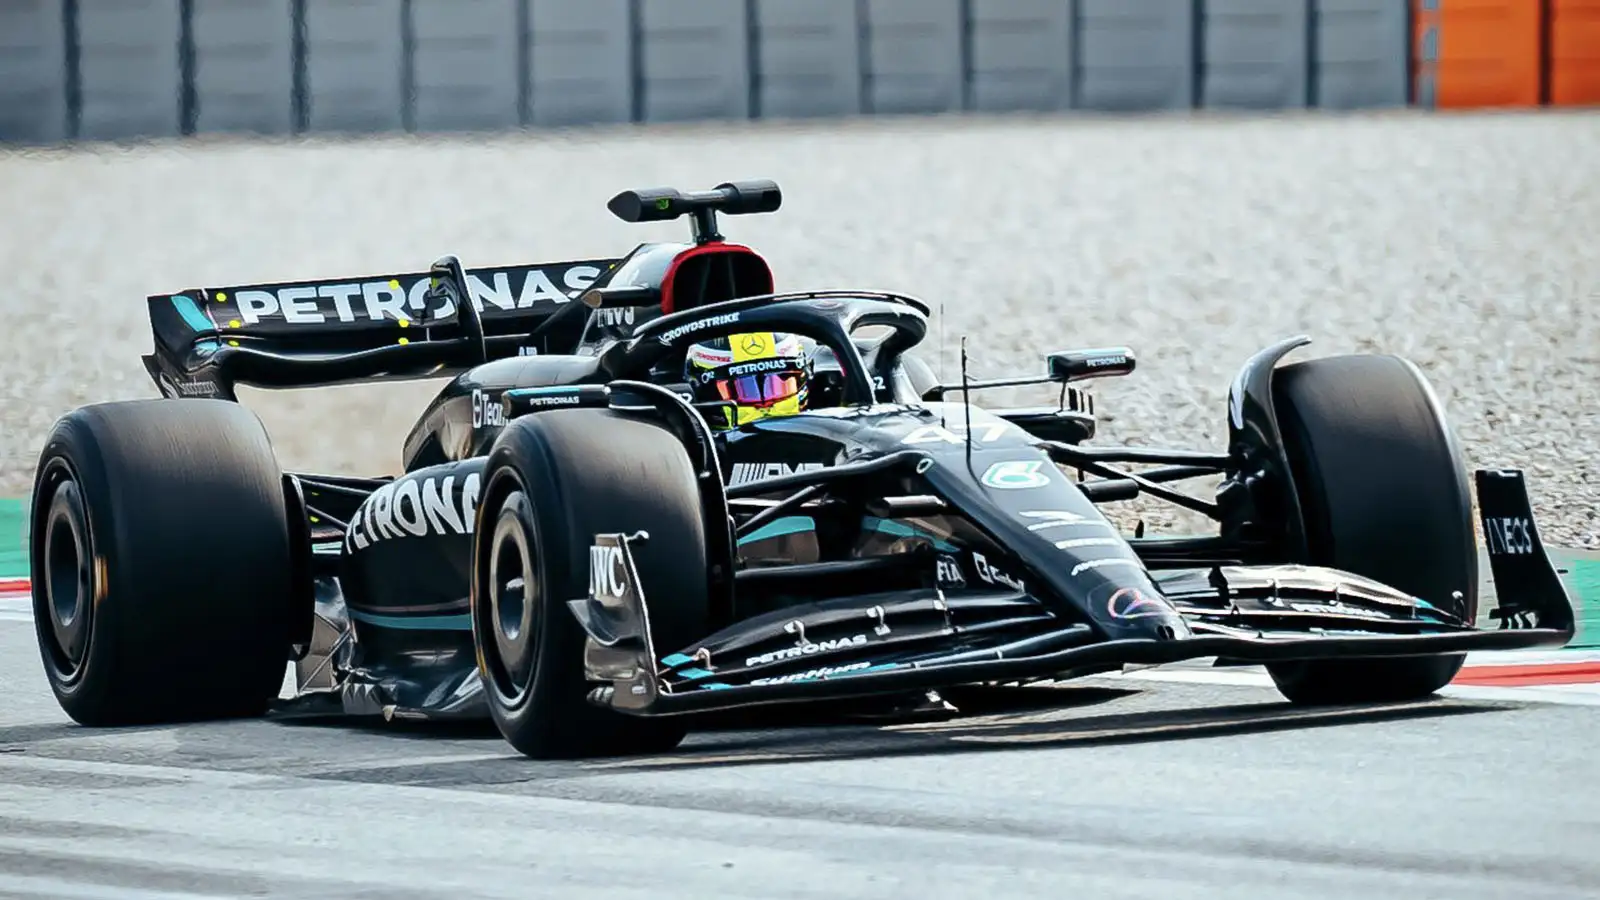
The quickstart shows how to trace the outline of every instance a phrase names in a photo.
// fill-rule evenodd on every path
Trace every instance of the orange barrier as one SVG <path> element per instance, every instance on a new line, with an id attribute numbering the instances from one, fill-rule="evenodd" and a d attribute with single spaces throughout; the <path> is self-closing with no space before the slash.
<path id="1" fill-rule="evenodd" d="M 1550 0 L 1549 65 L 1549 102 L 1553 105 L 1581 105 L 1600 104 L 1600 0 Z"/>
<path id="2" fill-rule="evenodd" d="M 1543 100 L 1545 2 L 1541 0 L 1414 0 L 1415 31 L 1414 64 L 1417 104 L 1424 106 L 1451 108 L 1497 106 L 1539 106 Z"/>

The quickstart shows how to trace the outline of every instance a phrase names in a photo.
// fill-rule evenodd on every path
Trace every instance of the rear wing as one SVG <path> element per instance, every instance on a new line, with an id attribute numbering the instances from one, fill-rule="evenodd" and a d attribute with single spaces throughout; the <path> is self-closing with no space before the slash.
<path id="1" fill-rule="evenodd" d="M 141 359 L 164 396 L 234 399 L 235 384 L 272 388 L 306 387 L 374 380 L 401 380 L 448 375 L 490 359 L 549 350 L 542 346 L 555 313 L 571 306 L 582 291 L 604 284 L 621 260 L 608 259 L 464 269 L 453 256 L 440 259 L 429 272 L 193 289 L 147 297 L 155 351 Z M 456 301 L 463 295 L 472 299 L 466 316 L 461 315 Z M 569 323 L 576 331 L 583 319 Z"/>

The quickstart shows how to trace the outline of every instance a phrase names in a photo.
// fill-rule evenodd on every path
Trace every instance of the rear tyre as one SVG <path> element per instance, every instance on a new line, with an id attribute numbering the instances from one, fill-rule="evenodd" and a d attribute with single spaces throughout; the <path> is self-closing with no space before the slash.
<path id="1" fill-rule="evenodd" d="M 688 455 L 673 437 L 654 425 L 607 410 L 553 410 L 513 420 L 498 437 L 489 455 L 475 537 L 472 591 L 472 620 L 488 706 L 502 734 L 519 752 L 534 758 L 569 758 L 667 751 L 680 744 L 687 731 L 681 720 L 635 717 L 590 704 L 583 660 L 586 636 L 566 602 L 589 594 L 589 551 L 596 533 L 648 532 L 649 541 L 631 546 L 641 587 L 648 599 L 656 650 L 670 653 L 709 632 L 706 538 L 698 486 Z"/>
<path id="2" fill-rule="evenodd" d="M 185 399 L 106 403 L 79 408 L 60 419 L 50 434 L 36 469 L 30 524 L 33 618 L 46 675 L 62 709 L 78 723 L 95 726 L 175 722 L 260 715 L 278 694 L 285 675 L 293 623 L 294 578 L 284 482 L 264 427 L 250 411 L 226 401 Z"/>
<path id="3" fill-rule="evenodd" d="M 1352 355 L 1312 360 L 1285 366 L 1274 374 L 1275 405 L 1305 523 L 1312 563 L 1344 570 L 1402 589 L 1473 622 L 1478 612 L 1478 564 L 1468 483 L 1463 459 L 1437 399 L 1422 373 L 1412 363 L 1394 356 Z M 1316 704 L 1405 701 L 1433 694 L 1452 680 L 1463 665 L 1464 655 L 1302 661 L 1267 666 L 1279 691 L 1293 703 Z"/>

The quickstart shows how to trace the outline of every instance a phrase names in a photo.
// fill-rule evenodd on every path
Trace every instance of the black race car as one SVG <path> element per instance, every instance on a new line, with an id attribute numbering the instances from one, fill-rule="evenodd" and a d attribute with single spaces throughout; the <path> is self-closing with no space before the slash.
<path id="1" fill-rule="evenodd" d="M 718 215 L 776 211 L 781 195 L 773 182 L 741 182 L 694 194 L 668 189 L 622 192 L 608 207 L 627 223 L 690 217 L 693 242 L 643 244 L 621 259 L 473 270 L 446 256 L 423 274 L 192 290 L 148 298 L 156 349 L 143 362 L 167 399 L 86 405 L 58 421 L 39 460 L 31 516 L 34 613 L 45 669 L 60 704 L 79 723 L 98 725 L 285 713 L 430 718 L 491 716 L 515 748 L 534 757 L 658 751 L 675 746 L 704 712 L 819 700 L 894 706 L 949 686 L 1059 679 L 1194 658 L 1264 665 L 1294 703 L 1386 701 L 1427 696 L 1452 680 L 1468 650 L 1564 645 L 1574 632 L 1573 605 L 1541 544 L 1520 471 L 1476 471 L 1477 503 L 1500 603 L 1480 631 L 1473 500 L 1461 457 L 1433 391 L 1413 364 L 1388 355 L 1341 356 L 1279 365 L 1305 338 L 1286 339 L 1245 361 L 1230 391 L 1226 450 L 1182 452 L 1094 445 L 1093 399 L 1071 383 L 1133 371 L 1128 348 L 1050 353 L 1038 377 L 942 384 L 913 352 L 925 337 L 930 307 L 901 293 L 861 290 L 777 292 L 764 258 L 718 234 Z M 260 420 L 236 402 L 235 385 L 286 387 L 449 376 L 404 443 L 404 474 L 373 478 L 283 473 Z M 683 375 L 686 347 L 752 330 L 802 336 L 815 367 L 807 411 L 716 432 Z M 1146 494 L 1215 519 L 1215 534 L 1169 538 L 1122 535 L 1098 507 Z M 971 404 L 972 391 L 1028 383 L 1061 385 L 1055 407 L 989 410 Z M 1174 481 L 1222 476 L 1209 500 L 1173 489 Z M 294 698 L 277 700 L 293 661 Z"/>

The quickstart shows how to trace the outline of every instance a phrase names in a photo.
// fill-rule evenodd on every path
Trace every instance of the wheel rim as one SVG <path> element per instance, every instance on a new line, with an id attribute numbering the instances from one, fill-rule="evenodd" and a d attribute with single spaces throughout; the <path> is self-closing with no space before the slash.
<path id="1" fill-rule="evenodd" d="M 93 555 L 82 492 L 62 461 L 54 460 L 46 472 L 41 485 L 51 498 L 39 527 L 42 538 L 41 564 L 43 579 L 34 589 L 34 612 L 41 642 L 52 677 L 66 687 L 74 684 L 81 678 L 91 641 L 95 616 Z"/>
<path id="2" fill-rule="evenodd" d="M 541 594 L 539 584 L 535 543 L 526 515 L 528 501 L 520 491 L 512 491 L 502 504 L 489 542 L 484 579 L 486 606 L 478 621 L 479 640 L 489 684 L 503 706 L 510 708 L 522 705 L 532 687 L 539 657 Z"/>

